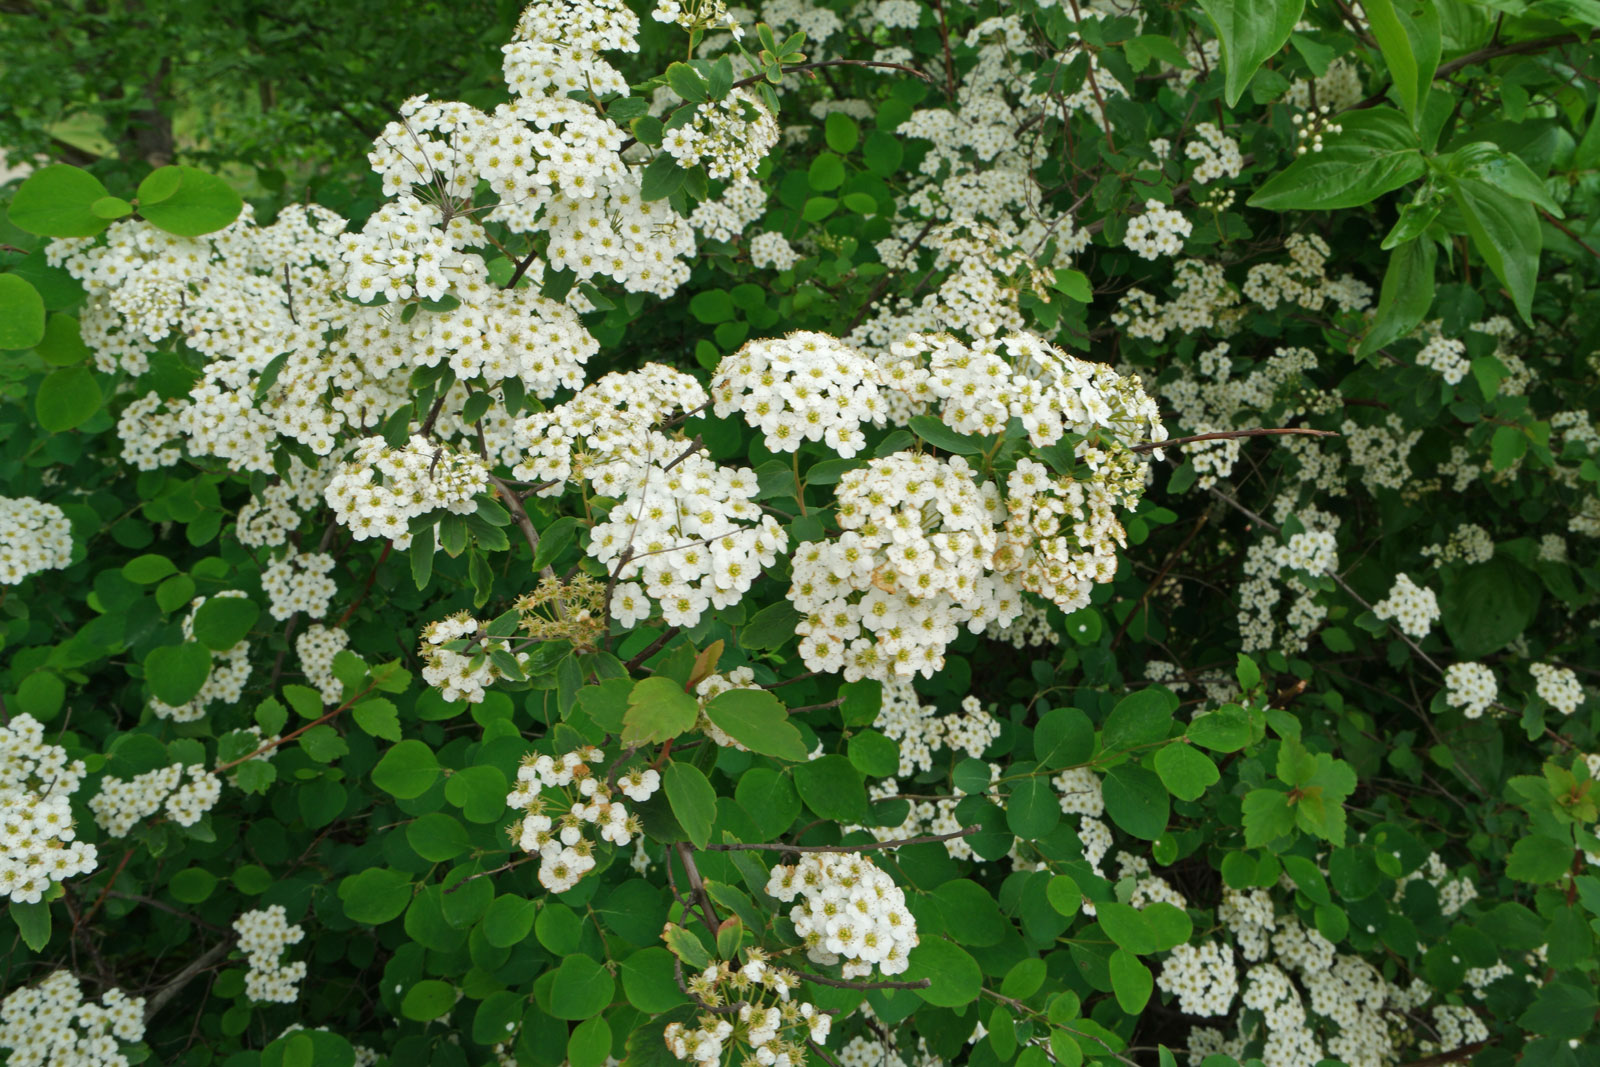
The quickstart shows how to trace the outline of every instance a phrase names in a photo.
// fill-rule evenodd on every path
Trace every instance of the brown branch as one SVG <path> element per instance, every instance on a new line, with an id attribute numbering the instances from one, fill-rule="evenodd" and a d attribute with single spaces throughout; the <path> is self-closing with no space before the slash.
<path id="1" fill-rule="evenodd" d="M 846 66 L 851 67 L 892 69 L 911 74 L 932 84 L 937 84 L 936 79 L 927 73 L 917 68 L 897 63 L 848 59 L 832 59 L 783 67 L 782 73 L 797 73 L 831 67 Z M 766 73 L 759 73 L 734 81 L 732 88 L 738 88 L 748 86 L 764 79 Z"/>
<path id="2" fill-rule="evenodd" d="M 1198 520 L 1194 523 L 1186 537 L 1168 556 L 1155 576 L 1146 587 L 1135 606 L 1122 620 L 1110 646 L 1113 651 L 1118 647 L 1128 628 L 1134 615 L 1141 610 L 1151 595 L 1155 591 L 1195 538 L 1208 519 L 1208 513 L 1202 512 Z"/>
<path id="3" fill-rule="evenodd" d="M 147 1024 L 194 978 L 222 961 L 232 947 L 232 937 L 214 946 L 179 972 L 154 994 L 145 1001 L 144 1019 Z"/>
<path id="4" fill-rule="evenodd" d="M 341 616 L 336 624 L 336 628 L 342 629 L 367 596 L 373 584 L 377 571 L 390 555 L 393 548 L 393 541 L 386 541 L 382 552 L 369 571 L 361 592 Z"/>
<path id="5" fill-rule="evenodd" d="M 1440 1053 L 1401 1065 L 1401 1067 L 1442 1067 L 1442 1065 L 1463 1062 L 1492 1043 L 1491 1039 L 1471 1043 L 1447 1052 Z"/>
<path id="6" fill-rule="evenodd" d="M 937 835 L 927 835 L 910 838 L 855 845 L 835 845 L 811 846 L 776 843 L 708 843 L 703 849 L 711 851 L 773 851 L 791 853 L 852 853 L 875 850 L 894 849 L 910 845 L 936 843 L 975 834 L 981 830 L 980 825 L 971 825 L 954 832 Z"/>
<path id="7" fill-rule="evenodd" d="M 441 412 L 448 394 L 448 390 L 443 390 L 434 402 L 419 429 L 419 434 L 425 437 L 431 435 L 434 426 Z"/>
<path id="8" fill-rule="evenodd" d="M 1129 450 L 1136 453 L 1145 453 L 1160 449 L 1204 441 L 1279 435 L 1296 435 L 1320 437 L 1337 437 L 1339 433 L 1332 431 L 1304 428 L 1281 427 L 1279 428 L 1257 428 L 1240 430 L 1212 432 L 1154 442 L 1148 442 L 1133 446 Z"/>
<path id="9" fill-rule="evenodd" d="M 508 290 L 516 287 L 531 266 L 537 255 L 537 249 L 532 249 L 523 260 L 518 263 L 512 275 L 504 287 Z"/>
<path id="10" fill-rule="evenodd" d="M 219 775 L 241 764 L 294 740 L 317 726 L 325 724 L 364 698 L 376 688 L 376 684 L 368 686 L 356 695 L 349 698 L 337 707 L 311 722 L 274 741 L 267 742 L 248 754 L 218 766 L 213 773 Z"/>
<path id="11" fill-rule="evenodd" d="M 931 0 L 937 13 L 939 24 L 938 29 L 941 41 L 946 75 L 946 96 L 953 100 L 956 95 L 956 83 L 948 23 L 945 8 L 942 0 Z"/>
<path id="12" fill-rule="evenodd" d="M 1600 259 L 1600 253 L 1576 234 L 1566 225 L 1543 208 L 1538 208 L 1539 214 L 1549 223 L 1595 258 Z"/>
<path id="13" fill-rule="evenodd" d="M 680 627 L 673 626 L 664 631 L 659 637 L 638 654 L 626 662 L 625 666 L 630 672 L 639 668 L 647 660 L 662 648 L 669 641 L 680 632 Z"/>
<path id="14" fill-rule="evenodd" d="M 791 968 L 795 974 L 804 980 L 835 988 L 865 990 L 879 990 L 883 989 L 900 990 L 925 989 L 931 986 L 931 980 L 926 978 L 912 981 L 884 981 L 862 982 L 851 980 L 837 979 Z"/>
<path id="15" fill-rule="evenodd" d="M 228 934 L 227 928 L 203 920 L 196 916 L 154 898 L 108 889 L 105 894 L 110 897 L 132 901 L 177 916 L 205 929 L 222 934 Z"/>
<path id="16" fill-rule="evenodd" d="M 674 847 L 689 880 L 691 892 L 698 904 L 708 929 L 714 932 L 719 928 L 720 921 L 693 858 L 693 851 L 686 842 L 677 842 Z"/>
<path id="17" fill-rule="evenodd" d="M 1468 66 L 1510 56 L 1541 52 L 1560 45 L 1582 42 L 1582 36 L 1573 32 L 1528 40 L 1508 45 L 1490 45 L 1440 65 L 1434 71 L 1434 80 L 1440 80 Z M 1386 85 L 1383 90 L 1370 96 L 1353 106 L 1350 110 L 1358 110 L 1372 107 L 1384 101 L 1390 86 Z"/>

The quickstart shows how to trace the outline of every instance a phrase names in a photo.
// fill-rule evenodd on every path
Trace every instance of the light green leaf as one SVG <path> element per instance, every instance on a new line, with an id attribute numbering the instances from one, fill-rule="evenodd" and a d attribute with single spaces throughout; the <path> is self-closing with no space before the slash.
<path id="1" fill-rule="evenodd" d="M 371 776 L 372 783 L 399 799 L 412 799 L 426 792 L 435 782 L 439 773 L 439 763 L 432 749 L 420 739 L 411 738 L 401 741 L 388 750 L 373 769 Z"/>
<path id="2" fill-rule="evenodd" d="M 615 984 L 611 974 L 587 955 L 575 954 L 566 957 L 556 971 L 550 990 L 550 1013 L 557 1018 L 569 1020 L 583 1020 L 595 1016 L 610 1004 L 615 990 Z"/>
<path id="3" fill-rule="evenodd" d="M 16 273 L 0 274 L 0 349 L 11 350 L 26 349 L 42 343 L 46 335 L 46 318 L 43 298 L 32 284 Z"/>
<path id="4" fill-rule="evenodd" d="M 732 689 L 720 693 L 707 702 L 705 712 L 709 720 L 735 740 L 757 753 L 795 762 L 807 760 L 808 751 L 799 731 L 789 720 L 787 711 L 775 695 L 763 689 Z"/>
<path id="5" fill-rule="evenodd" d="M 674 815 L 691 841 L 698 847 L 703 847 L 708 841 L 716 813 L 717 795 L 705 775 L 691 764 L 673 761 L 668 766 L 663 777 L 663 786 Z"/>
<path id="6" fill-rule="evenodd" d="M 1216 763 L 1196 748 L 1181 741 L 1174 741 L 1158 751 L 1154 760 L 1157 773 L 1170 792 L 1182 800 L 1193 801 L 1200 797 L 1208 787 L 1221 779 Z"/>
<path id="7" fill-rule="evenodd" d="M 146 177 L 139 187 L 139 211 L 142 217 L 158 228 L 179 236 L 196 237 L 223 229 L 237 219 L 244 203 L 240 195 L 223 179 L 189 166 L 162 167 Z M 174 175 L 178 180 L 176 187 L 171 186 Z"/>
<path id="8" fill-rule="evenodd" d="M 1249 206 L 1273 210 L 1328 210 L 1360 206 L 1419 178 L 1426 170 L 1417 137 L 1402 114 L 1390 108 L 1376 107 L 1340 115 L 1341 132 L 1326 135 L 1322 152 L 1308 152 L 1263 185 L 1249 200 Z"/>
<path id="9" fill-rule="evenodd" d="M 40 427 L 48 432 L 63 432 L 79 426 L 103 408 L 103 397 L 98 382 L 87 366 L 75 365 L 54 370 L 42 380 L 35 401 L 35 413 Z"/>
<path id="10" fill-rule="evenodd" d="M 698 701 L 684 691 L 681 684 L 669 678 L 656 676 L 638 681 L 629 695 L 622 734 L 622 741 L 629 746 L 658 743 L 679 735 L 692 728 L 699 715 Z"/>
<path id="11" fill-rule="evenodd" d="M 1214 23 L 1221 46 L 1225 80 L 1225 97 L 1230 108 L 1237 103 L 1259 67 L 1283 47 L 1301 16 L 1304 6 L 1303 0 L 1201 0 L 1201 7 Z"/>
<path id="12" fill-rule="evenodd" d="M 1153 842 L 1165 831 L 1170 811 L 1170 804 L 1167 789 L 1157 775 L 1135 764 L 1123 764 L 1109 770 L 1103 782 L 1102 791 L 1106 812 L 1117 826 L 1134 837 Z"/>
<path id="13" fill-rule="evenodd" d="M 165 704 L 176 707 L 186 704 L 200 692 L 210 674 L 212 659 L 210 652 L 198 643 L 190 641 L 179 645 L 159 647 L 151 651 L 144 664 L 152 693 Z"/>
<path id="14" fill-rule="evenodd" d="M 1378 309 L 1371 328 L 1357 350 L 1358 359 L 1365 360 L 1393 341 L 1407 335 L 1424 319 L 1432 305 L 1435 292 L 1436 247 L 1430 239 L 1418 237 L 1398 246 L 1391 252 L 1382 284 Z"/>
<path id="15" fill-rule="evenodd" d="M 1153 991 L 1154 980 L 1149 968 L 1132 953 L 1119 947 L 1110 957 L 1110 975 L 1116 1000 L 1124 1012 L 1136 1016 L 1143 1010 Z"/>
<path id="16" fill-rule="evenodd" d="M 37 169 L 19 187 L 10 205 L 8 217 L 12 224 L 29 233 L 54 237 L 89 237 L 102 233 L 110 221 L 95 214 L 91 205 L 108 195 L 108 189 L 88 171 L 66 164 L 54 164 Z"/>

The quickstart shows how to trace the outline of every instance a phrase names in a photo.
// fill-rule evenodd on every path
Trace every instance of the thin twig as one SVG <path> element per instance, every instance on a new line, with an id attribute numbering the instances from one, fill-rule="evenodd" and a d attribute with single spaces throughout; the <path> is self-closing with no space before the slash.
<path id="1" fill-rule="evenodd" d="M 1137 453 L 1144 453 L 1166 448 L 1204 441 L 1279 435 L 1295 435 L 1319 437 L 1336 437 L 1341 435 L 1334 431 L 1305 428 L 1287 427 L 1278 428 L 1257 428 L 1240 430 L 1212 432 L 1153 442 L 1146 442 L 1131 447 L 1130 451 Z"/>
<path id="2" fill-rule="evenodd" d="M 812 846 L 777 843 L 709 843 L 702 847 L 709 851 L 773 851 L 791 853 L 854 853 L 864 851 L 895 849 L 905 846 L 941 842 L 974 834 L 982 830 L 980 825 L 971 825 L 954 832 L 937 835 L 928 835 L 856 845 L 834 845 Z"/>
<path id="3" fill-rule="evenodd" d="M 228 953 L 233 944 L 231 938 L 219 943 L 192 962 L 166 982 L 163 987 L 145 1001 L 144 1019 L 147 1025 L 163 1007 L 177 996 L 192 979 L 219 963 Z"/>
<path id="4" fill-rule="evenodd" d="M 662 648 L 669 641 L 680 632 L 680 627 L 673 626 L 664 631 L 659 637 L 638 654 L 628 661 L 625 666 L 630 672 L 637 669 L 647 660 Z"/>
<path id="5" fill-rule="evenodd" d="M 899 990 L 924 989 L 931 987 L 931 980 L 926 978 L 912 981 L 884 981 L 862 982 L 833 978 L 791 968 L 801 979 L 821 985 L 836 988 L 864 990 L 880 990 L 884 989 Z"/>

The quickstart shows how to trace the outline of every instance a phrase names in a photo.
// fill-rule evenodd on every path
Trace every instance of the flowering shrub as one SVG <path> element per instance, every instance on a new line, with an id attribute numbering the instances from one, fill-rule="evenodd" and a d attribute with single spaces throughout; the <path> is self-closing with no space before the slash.
<path id="1" fill-rule="evenodd" d="M 1595 97 L 1585 5 L 1420 3 L 768 0 L 753 11 L 712 0 L 535 0 L 504 27 L 494 87 L 394 100 L 365 157 L 366 197 L 251 196 L 197 166 L 44 165 L 10 190 L 1 275 L 0 891 L 15 929 L 0 996 L 0 1055 L 18 1064 L 738 1064 L 1284 1067 L 1597 1062 L 1594 935 L 1600 924 L 1596 605 L 1600 598 L 1600 350 L 1593 333 Z"/>

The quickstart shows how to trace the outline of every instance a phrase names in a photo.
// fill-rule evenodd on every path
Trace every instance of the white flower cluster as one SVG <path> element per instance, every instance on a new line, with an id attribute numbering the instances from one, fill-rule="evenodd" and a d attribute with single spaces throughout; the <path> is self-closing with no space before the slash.
<path id="1" fill-rule="evenodd" d="M 769 231 L 758 234 L 749 240 L 748 249 L 751 263 L 756 267 L 783 271 L 791 269 L 800 261 L 800 254 L 792 248 L 786 235 L 776 231 Z"/>
<path id="2" fill-rule="evenodd" d="M 488 243 L 483 227 L 467 216 L 457 215 L 446 220 L 443 209 L 409 194 L 382 206 L 366 221 L 360 234 L 345 234 L 341 237 L 342 291 L 356 301 L 386 300 L 389 304 L 417 299 L 438 301 L 454 289 L 467 291 L 487 276 L 482 258 L 463 249 Z"/>
<path id="3" fill-rule="evenodd" d="M 1406 574 L 1399 573 L 1387 597 L 1375 604 L 1373 610 L 1377 617 L 1384 620 L 1394 620 L 1401 630 L 1412 638 L 1419 640 L 1426 637 L 1441 614 L 1436 595 L 1431 590 L 1414 584 Z"/>
<path id="4" fill-rule="evenodd" d="M 318 690 L 325 705 L 337 703 L 344 689 L 331 668 L 335 657 L 349 646 L 349 636 L 346 631 L 315 622 L 296 637 L 295 646 L 303 674 L 309 685 Z"/>
<path id="5" fill-rule="evenodd" d="M 1203 122 L 1194 127 L 1199 139 L 1188 141 L 1185 146 L 1185 155 L 1198 163 L 1191 176 L 1191 180 L 1198 185 L 1204 185 L 1222 178 L 1237 178 L 1243 169 L 1244 161 L 1237 142 L 1223 132 L 1214 123 Z"/>
<path id="6" fill-rule="evenodd" d="M 463 610 L 443 619 L 437 620 L 424 627 L 420 637 L 419 654 L 423 660 L 422 674 L 425 682 L 439 690 L 446 701 L 483 702 L 487 688 L 504 674 L 491 657 L 494 652 L 504 651 L 513 656 L 519 665 L 527 662 L 530 654 L 524 651 L 511 652 L 512 638 L 487 636 L 483 622 L 473 617 L 469 611 Z"/>
<path id="7" fill-rule="evenodd" d="M 1437 371 L 1446 383 L 1453 385 L 1459 383 L 1470 369 L 1470 363 L 1466 357 L 1466 345 L 1461 341 L 1445 337 L 1435 331 L 1417 354 L 1417 365 Z M 1429 324 L 1435 327 L 1439 324 Z"/>
<path id="8" fill-rule="evenodd" d="M 0 584 L 16 585 L 33 573 L 67 567 L 71 561 L 72 543 L 70 523 L 61 508 L 30 497 L 0 497 Z"/>
<path id="9" fill-rule="evenodd" d="M 1177 998 L 1179 1010 L 1188 1015 L 1215 1016 L 1228 1013 L 1239 991 L 1238 976 L 1231 946 L 1207 939 L 1199 944 L 1187 943 L 1176 946 L 1165 960 L 1156 984 L 1164 992 Z"/>
<path id="10" fill-rule="evenodd" d="M 0 725 L 0 895 L 18 903 L 38 903 L 52 883 L 94 870 L 97 863 L 97 846 L 76 840 L 69 800 L 81 784 L 86 768 L 82 760 L 69 760 L 65 748 L 44 742 L 44 725 L 25 712 Z"/>
<path id="11" fill-rule="evenodd" d="M 1426 546 L 1420 552 L 1437 564 L 1460 562 L 1469 564 L 1485 562 L 1494 556 L 1495 545 L 1491 534 L 1485 527 L 1472 523 L 1460 523 L 1445 543 Z"/>
<path id="12" fill-rule="evenodd" d="M 991 621 L 984 631 L 985 637 L 1010 643 L 1015 649 L 1036 648 L 1046 644 L 1055 645 L 1060 643 L 1060 634 L 1056 632 L 1047 610 L 1039 607 L 1026 598 L 1020 600 L 1021 613 L 1009 623 L 1003 626 Z"/>
<path id="13" fill-rule="evenodd" d="M 299 943 L 304 937 L 303 926 L 287 924 L 285 907 L 276 905 L 243 913 L 232 924 L 238 935 L 238 947 L 246 956 L 249 965 L 245 977 L 245 995 L 257 1002 L 294 1003 L 299 997 L 298 983 L 304 979 L 308 970 L 306 961 L 295 961 L 285 965 L 280 962 L 283 951 L 290 945 Z"/>
<path id="14" fill-rule="evenodd" d="M 623 0 L 561 0 L 529 4 L 521 14 L 512 42 L 504 47 L 504 77 L 512 92 L 524 97 L 543 96 L 561 98 L 566 92 L 583 90 L 598 95 L 614 92 L 628 93 L 628 81 L 601 57 L 605 51 L 637 52 L 638 18 Z"/>
<path id="15" fill-rule="evenodd" d="M 1319 311 L 1330 302 L 1347 312 L 1363 310 L 1371 304 L 1372 289 L 1348 273 L 1333 280 L 1326 275 L 1326 262 L 1332 253 L 1325 240 L 1316 234 L 1291 234 L 1283 243 L 1290 263 L 1265 263 L 1252 266 L 1247 273 L 1243 295 L 1266 310 L 1274 310 L 1281 303 L 1296 304 L 1308 311 Z"/>
<path id="16" fill-rule="evenodd" d="M 325 496 L 339 523 L 349 529 L 354 540 L 378 538 L 393 540 L 400 549 L 410 544 L 409 520 L 439 509 L 456 514 L 470 514 L 477 508 L 474 498 L 487 487 L 488 468 L 480 458 L 414 434 L 404 448 L 391 448 L 381 436 L 361 439 L 326 487 Z"/>
<path id="17" fill-rule="evenodd" d="M 79 982 L 71 972 L 58 970 L 33 986 L 20 986 L 0 1001 L 0 1048 L 8 1051 L 7 1067 L 128 1067 L 131 1061 L 120 1046 L 141 1041 L 145 1033 L 144 997 L 130 997 L 119 988 L 106 989 L 98 1004 L 86 999 Z"/>
<path id="18" fill-rule="evenodd" d="M 1537 695 L 1552 707 L 1566 715 L 1572 715 L 1585 699 L 1584 691 L 1575 672 L 1567 668 L 1543 663 L 1530 664 L 1530 672 L 1535 681 Z"/>
<path id="19" fill-rule="evenodd" d="M 1397 880 L 1393 902 L 1398 908 L 1404 899 L 1407 885 L 1413 881 L 1422 880 L 1434 887 L 1438 894 L 1441 914 L 1447 917 L 1455 915 L 1464 906 L 1478 896 L 1471 868 L 1454 872 L 1437 852 L 1431 852 L 1422 866 Z"/>
<path id="20" fill-rule="evenodd" d="M 758 96 L 744 88 L 736 88 L 720 99 L 704 101 L 697 106 L 689 123 L 667 131 L 663 136 L 662 149 L 686 169 L 702 162 L 711 178 L 721 180 L 747 179 L 779 140 L 780 130 L 777 121 Z"/>
<path id="21" fill-rule="evenodd" d="M 753 178 L 727 183 L 720 197 L 699 202 L 689 219 L 690 225 L 709 239 L 717 241 L 732 241 L 751 223 L 761 217 L 766 208 L 768 196 L 764 186 Z M 752 260 L 758 266 L 763 265 L 756 260 L 756 244 L 761 238 L 752 238 L 750 245 Z M 783 248 L 788 248 L 786 237 L 783 241 Z"/>
<path id="22" fill-rule="evenodd" d="M 228 650 L 211 650 L 212 664 L 210 672 L 200 691 L 187 703 L 177 706 L 168 705 L 153 696 L 150 702 L 151 708 L 158 717 L 181 723 L 198 721 L 204 716 L 208 707 L 213 703 L 230 704 L 239 701 L 251 672 L 248 638 L 243 638 Z M 198 595 L 192 602 L 190 611 L 183 622 L 183 633 L 186 640 L 194 640 L 193 626 L 196 615 L 208 598 Z M 248 595 L 241 590 L 224 590 L 218 593 L 218 597 L 243 597 Z"/>
<path id="23" fill-rule="evenodd" d="M 595 866 L 594 841 L 585 836 L 584 827 L 596 827 L 600 838 L 620 847 L 628 844 L 643 831 L 637 817 L 629 812 L 617 793 L 642 804 L 660 787 L 660 774 L 654 769 L 635 769 L 620 775 L 613 790 L 596 766 L 605 756 L 601 749 L 591 746 L 554 758 L 548 755 L 529 756 L 519 769 L 516 785 L 507 798 L 507 805 L 524 814 L 507 829 L 520 847 L 540 857 L 538 880 L 552 894 L 572 889 Z"/>
<path id="24" fill-rule="evenodd" d="M 269 612 L 274 619 L 285 620 L 299 611 L 313 618 L 326 614 L 331 597 L 337 593 L 337 584 L 331 574 L 336 562 L 333 556 L 326 553 L 301 553 L 292 546 L 285 555 L 271 561 L 262 572 L 261 581 L 269 600 Z"/>
<path id="25" fill-rule="evenodd" d="M 1058 796 L 1060 808 L 1063 813 L 1097 817 L 1103 814 L 1104 806 L 1101 777 L 1088 767 L 1074 767 L 1065 769 L 1052 778 L 1052 784 Z"/>
<path id="26" fill-rule="evenodd" d="M 910 679 L 896 678 L 883 684 L 882 705 L 873 726 L 898 744 L 900 753 L 899 777 L 907 777 L 932 769 L 934 753 L 944 749 L 959 752 L 977 759 L 1000 736 L 1000 724 L 975 695 L 962 698 L 959 712 L 941 716 L 934 704 L 922 704 Z"/>
<path id="27" fill-rule="evenodd" d="M 731 31 L 735 39 L 742 38 L 744 33 L 737 14 L 729 11 L 723 0 L 657 0 L 656 6 L 652 11 L 652 18 L 658 22 L 675 23 L 685 30 L 702 30 L 716 28 L 725 28 Z"/>
<path id="28" fill-rule="evenodd" d="M 788 543 L 782 527 L 755 502 L 759 482 L 748 468 L 725 468 L 711 461 L 698 444 L 671 437 L 655 427 L 677 413 L 707 404 L 706 394 L 691 376 L 653 363 L 637 371 L 607 375 L 564 404 L 517 421 L 514 443 L 524 450 L 514 471 L 518 478 L 549 483 L 540 492 L 549 497 L 586 483 L 592 493 L 610 502 L 604 520 L 595 524 L 587 550 L 617 581 L 610 603 L 611 617 L 628 627 L 659 612 L 669 625 L 692 626 L 708 608 L 735 604 Z"/>
<path id="29" fill-rule="evenodd" d="M 1192 223 L 1180 212 L 1163 205 L 1159 200 L 1152 199 L 1146 201 L 1144 213 L 1134 218 L 1128 225 L 1123 238 L 1123 245 L 1144 259 L 1151 260 L 1179 254 L 1183 248 L 1183 241 L 1192 233 Z"/>
<path id="30" fill-rule="evenodd" d="M 664 1040 L 676 1059 L 705 1064 L 717 1064 L 726 1049 L 748 1046 L 749 1051 L 740 1062 L 759 1067 L 802 1067 L 809 1062 L 805 1043 L 823 1044 L 831 1031 L 833 1016 L 812 1004 L 791 998 L 791 991 L 800 985 L 800 975 L 771 963 L 766 953 L 754 947 L 744 950 L 746 962 L 741 966 L 718 960 L 687 980 L 688 991 L 700 1004 L 715 1010 L 699 1017 L 692 1026 L 674 1021 L 665 1028 Z"/>
<path id="31" fill-rule="evenodd" d="M 796 902 L 789 915 L 813 962 L 829 966 L 842 961 L 844 978 L 871 976 L 874 966 L 885 976 L 905 972 L 910 952 L 919 942 L 915 919 L 905 905 L 904 892 L 868 858 L 858 853 L 805 853 L 797 865 L 778 865 L 773 868 L 765 892 L 784 903 Z"/>
<path id="32" fill-rule="evenodd" d="M 967 459 L 902 452 L 872 459 L 864 467 L 845 472 L 836 492 L 839 538 L 803 545 L 794 560 L 790 599 L 803 614 L 801 653 L 811 670 L 843 671 L 850 680 L 937 672 L 962 623 L 976 633 L 992 622 L 1004 626 L 1021 612 L 1021 591 L 1035 592 L 1069 612 L 1086 604 L 1093 584 L 1111 579 L 1124 535 L 1114 507 L 1131 506 L 1143 489 L 1143 468 L 1126 446 L 1134 439 L 1164 440 L 1156 408 L 1137 380 L 1067 355 L 1029 334 L 998 338 L 992 326 L 970 347 L 947 335 L 914 335 L 892 347 L 884 362 L 885 381 L 908 400 L 907 411 L 936 409 L 945 425 L 960 433 L 999 433 L 1016 417 L 1036 447 L 1054 445 L 1068 432 L 1089 434 L 1072 451 L 1090 475 L 1083 480 L 1055 475 L 1041 463 L 1021 458 L 1004 486 L 978 481 Z"/>
<path id="33" fill-rule="evenodd" d="M 1494 672 L 1481 664 L 1451 664 L 1445 671 L 1445 701 L 1453 707 L 1458 707 L 1467 718 L 1479 718 L 1492 706 L 1499 693 L 1498 686 L 1494 685 Z"/>
<path id="34" fill-rule="evenodd" d="M 1430 1010 L 1438 1040 L 1421 1042 L 1418 1049 L 1425 1054 L 1440 1055 L 1485 1041 L 1491 1035 L 1488 1026 L 1471 1008 L 1462 1005 L 1440 1004 Z"/>
<path id="35" fill-rule="evenodd" d="M 171 764 L 125 780 L 109 774 L 102 780 L 100 790 L 88 803 L 100 828 L 113 837 L 125 837 L 138 821 L 164 808 L 168 817 L 181 826 L 193 826 L 214 806 L 221 794 L 221 780 L 202 765 Z"/>
<path id="36" fill-rule="evenodd" d="M 1314 586 L 1308 585 L 1304 576 L 1322 576 L 1336 571 L 1338 518 L 1309 504 L 1294 510 L 1294 494 L 1281 494 L 1274 502 L 1274 518 L 1280 523 L 1293 515 L 1304 529 L 1290 536 L 1286 544 L 1268 538 L 1251 545 L 1246 554 L 1244 568 L 1246 579 L 1239 588 L 1239 611 L 1237 617 L 1245 652 L 1277 647 L 1291 654 L 1305 650 L 1310 637 L 1326 618 L 1329 609 Z M 1281 631 L 1274 613 L 1285 591 L 1294 596 Z"/>
<path id="37" fill-rule="evenodd" d="M 866 444 L 862 424 L 884 425 L 886 405 L 882 374 L 877 364 L 859 351 L 829 335 L 799 331 L 785 337 L 752 341 L 719 362 L 710 388 L 714 413 L 721 419 L 737 413 L 763 434 L 766 446 L 774 452 L 796 452 L 803 441 L 822 442 L 844 459 L 853 457 Z"/>

